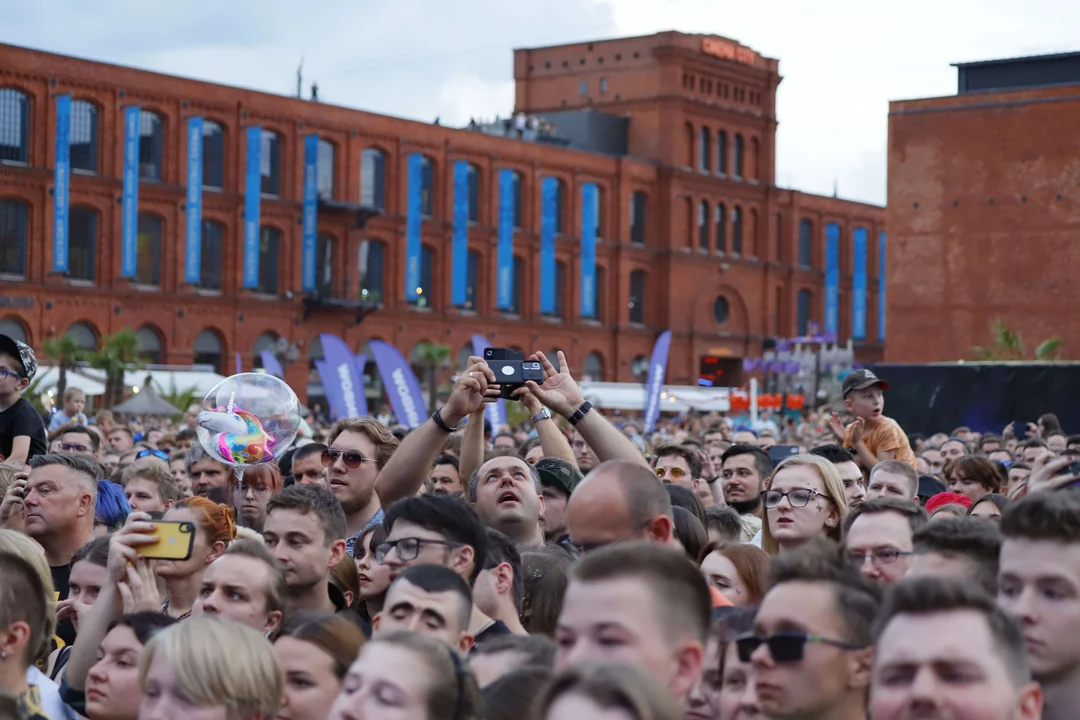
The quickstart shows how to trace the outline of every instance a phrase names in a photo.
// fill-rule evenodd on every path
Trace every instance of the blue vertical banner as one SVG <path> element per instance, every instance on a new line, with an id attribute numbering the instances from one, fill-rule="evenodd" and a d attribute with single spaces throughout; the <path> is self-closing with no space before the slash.
<path id="1" fill-rule="evenodd" d="M 419 297 L 418 289 L 421 282 L 421 270 L 420 265 L 422 249 L 422 172 L 423 156 L 419 153 L 408 155 L 407 176 L 407 201 L 405 283 L 405 297 L 408 302 L 416 302 Z"/>
<path id="2" fill-rule="evenodd" d="M 839 331 L 839 262 L 840 228 L 838 223 L 829 223 L 826 227 L 826 250 L 825 291 L 824 334 L 828 337 L 837 338 Z"/>
<path id="3" fill-rule="evenodd" d="M 882 231 L 879 235 L 879 280 L 878 285 L 879 289 L 878 296 L 878 341 L 884 344 L 886 328 L 886 233 Z"/>
<path id="4" fill-rule="evenodd" d="M 321 366 L 317 364 L 321 382 L 331 407 L 335 420 L 347 417 L 360 417 L 368 414 L 362 374 L 363 366 L 357 364 L 357 359 L 343 339 L 333 335 L 324 333 L 319 335 L 324 355 L 324 359 Z"/>
<path id="5" fill-rule="evenodd" d="M 552 177 L 544 177 L 541 183 L 541 221 L 540 244 L 540 314 L 552 315 L 555 311 L 555 283 L 556 268 L 555 247 L 557 200 L 558 179 Z"/>
<path id="6" fill-rule="evenodd" d="M 646 395 L 644 433 L 648 435 L 654 431 L 660 412 L 661 394 L 664 383 L 671 339 L 671 330 L 661 333 L 654 346 L 646 384 Z"/>
<path id="7" fill-rule="evenodd" d="M 261 202 L 261 160 L 262 130 L 260 126 L 247 128 L 246 135 L 247 140 L 246 155 L 245 198 L 243 264 L 243 288 L 257 288 L 259 281 Z"/>
<path id="8" fill-rule="evenodd" d="M 407 360 L 395 347 L 379 340 L 371 340 L 368 345 L 386 389 L 386 393 L 398 423 L 405 425 L 410 428 L 416 428 L 427 419 L 427 409 L 423 397 L 420 384 Z"/>
<path id="9" fill-rule="evenodd" d="M 331 377 L 331 372 L 330 367 L 325 360 L 316 360 L 314 363 L 324 389 L 330 410 L 330 416 L 333 421 L 347 416 L 344 412 L 340 405 L 340 398 L 336 395 L 331 394 L 327 387 L 327 379 Z"/>
<path id="10" fill-rule="evenodd" d="M 515 191 L 514 186 L 514 172 L 509 169 L 501 169 L 499 175 L 498 245 L 497 250 L 497 309 L 504 311 L 513 310 L 513 255 Z"/>
<path id="11" fill-rule="evenodd" d="M 235 352 L 235 373 L 238 374 L 242 373 L 242 360 L 240 352 Z"/>
<path id="12" fill-rule="evenodd" d="M 853 235 L 853 264 L 852 321 L 852 340 L 866 340 L 867 290 L 867 230 L 863 228 L 855 228 Z"/>
<path id="13" fill-rule="evenodd" d="M 317 218 L 318 160 L 318 152 L 319 134 L 312 133 L 305 137 L 303 198 L 302 207 L 302 292 L 314 292 L 316 288 L 316 252 Z"/>
<path id="14" fill-rule="evenodd" d="M 464 308 L 467 300 L 469 197 L 469 162 L 461 160 L 454 163 L 453 205 L 452 268 L 452 305 Z"/>
<path id="15" fill-rule="evenodd" d="M 53 272 L 68 273 L 69 222 L 70 139 L 71 135 L 71 95 L 65 94 L 56 97 L 56 121 L 54 182 Z"/>
<path id="16" fill-rule="evenodd" d="M 507 423 L 507 413 L 505 400 L 501 398 L 494 403 L 488 404 L 485 410 L 485 415 L 494 430 Z M 473 356 L 483 358 L 483 351 L 491 346 L 488 340 L 482 335 L 472 334 Z"/>
<path id="17" fill-rule="evenodd" d="M 596 314 L 596 261 L 597 219 L 596 207 L 598 190 L 595 183 L 585 183 L 582 187 L 582 209 L 581 250 L 580 313 L 582 318 L 594 318 Z"/>
<path id="18" fill-rule="evenodd" d="M 130 106 L 124 109 L 125 127 L 123 165 L 122 213 L 121 276 L 125 278 L 132 278 L 136 275 L 137 265 L 139 167 L 139 148 L 141 111 L 139 106 Z"/>
<path id="19" fill-rule="evenodd" d="M 279 378 L 284 378 L 284 371 L 278 358 L 270 351 L 263 349 L 260 353 L 260 358 L 263 369 L 267 374 L 273 375 Z"/>
<path id="20" fill-rule="evenodd" d="M 187 135 L 187 182 L 185 260 L 185 283 L 198 284 L 201 278 L 202 193 L 203 183 L 203 118 L 199 116 L 188 118 Z"/>

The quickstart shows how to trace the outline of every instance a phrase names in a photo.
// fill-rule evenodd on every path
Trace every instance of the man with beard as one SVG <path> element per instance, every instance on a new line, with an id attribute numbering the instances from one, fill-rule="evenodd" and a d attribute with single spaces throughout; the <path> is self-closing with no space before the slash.
<path id="1" fill-rule="evenodd" d="M 397 448 L 398 440 L 386 427 L 369 417 L 340 419 L 330 431 L 329 439 L 330 447 L 322 453 L 323 465 L 328 468 L 330 490 L 339 501 L 346 516 L 346 547 L 351 556 L 355 542 L 367 527 L 382 522 L 384 514 L 375 487 L 381 471 Z"/>
<path id="2" fill-rule="evenodd" d="M 722 454 L 722 486 L 724 497 L 728 505 L 739 513 L 743 523 L 743 542 L 749 542 L 761 531 L 761 494 L 764 482 L 772 473 L 773 463 L 765 452 L 755 446 L 744 444 L 735 444 Z"/>
<path id="3" fill-rule="evenodd" d="M 866 482 L 862 471 L 856 463 L 854 455 L 848 450 L 838 445 L 822 445 L 812 449 L 809 453 L 828 460 L 836 469 L 843 483 L 845 498 L 850 511 L 862 503 L 867 498 Z"/>

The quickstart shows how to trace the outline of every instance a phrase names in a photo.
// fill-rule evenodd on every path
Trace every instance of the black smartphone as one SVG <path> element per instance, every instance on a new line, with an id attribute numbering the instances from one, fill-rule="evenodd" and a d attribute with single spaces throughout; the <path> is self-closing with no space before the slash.
<path id="1" fill-rule="evenodd" d="M 1070 464 L 1055 473 L 1056 476 L 1076 475 L 1080 475 L 1080 460 L 1073 460 Z"/>
<path id="2" fill-rule="evenodd" d="M 488 347 L 483 352 L 483 359 L 486 361 L 523 361 L 525 357 L 523 352 L 507 348 L 500 348 Z"/>
<path id="3" fill-rule="evenodd" d="M 539 361 L 531 360 L 525 360 L 522 352 L 506 348 L 487 348 L 484 352 L 484 359 L 494 374 L 500 387 L 502 399 L 515 400 L 512 396 L 513 392 L 525 385 L 526 381 L 531 380 L 539 384 L 544 381 L 543 366 Z"/>
<path id="4" fill-rule="evenodd" d="M 1029 421 L 1014 421 L 1012 425 L 1015 439 L 1019 442 L 1027 440 L 1029 433 Z"/>
<path id="5" fill-rule="evenodd" d="M 784 460 L 795 455 L 799 454 L 799 447 L 791 445 L 776 445 L 770 447 L 767 452 L 768 456 L 773 462 L 774 468 Z"/>

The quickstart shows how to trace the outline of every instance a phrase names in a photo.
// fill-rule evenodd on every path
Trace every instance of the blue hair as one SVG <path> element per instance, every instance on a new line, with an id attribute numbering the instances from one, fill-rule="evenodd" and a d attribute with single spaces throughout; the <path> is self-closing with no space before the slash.
<path id="1" fill-rule="evenodd" d="M 95 520 L 114 530 L 120 528 L 124 523 L 128 515 L 132 511 L 125 494 L 122 486 L 107 480 L 98 480 L 98 489 Z"/>

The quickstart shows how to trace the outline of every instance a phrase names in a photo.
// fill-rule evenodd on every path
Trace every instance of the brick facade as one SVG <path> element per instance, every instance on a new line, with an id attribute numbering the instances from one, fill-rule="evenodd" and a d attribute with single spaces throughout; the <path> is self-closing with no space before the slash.
<path id="1" fill-rule="evenodd" d="M 480 331 L 495 345 L 565 351 L 579 374 L 589 354 L 600 360 L 602 380 L 632 381 L 634 359 L 647 356 L 659 331 L 674 330 L 668 382 L 693 384 L 702 355 L 759 356 L 767 338 L 797 334 L 796 294 L 811 292 L 810 320 L 822 320 L 825 222 L 841 224 L 841 340 L 851 332 L 851 229 L 865 226 L 873 239 L 884 229 L 884 208 L 775 188 L 775 90 L 780 81 L 778 63 L 723 39 L 667 33 L 639 38 L 516 52 L 517 110 L 536 114 L 587 106 L 630 118 L 629 155 L 616 157 L 420 123 L 349 109 L 0 45 L 0 88 L 14 88 L 29 98 L 29 162 L 0 164 L 0 201 L 18 201 L 29 209 L 24 273 L 0 277 L 0 322 L 15 320 L 35 345 L 81 321 L 100 334 L 147 326 L 160 338 L 164 363 L 191 364 L 195 337 L 208 328 L 221 339 L 226 373 L 236 352 L 250 369 L 255 339 L 266 332 L 295 344 L 300 356 L 286 367 L 287 380 L 300 389 L 308 375 L 307 348 L 320 332 L 336 333 L 359 351 L 368 339 L 385 339 L 406 353 L 424 339 L 452 346 L 454 356 Z M 383 307 L 357 324 L 352 310 L 322 309 L 306 317 L 301 290 L 301 209 L 304 135 L 315 131 L 335 146 L 334 200 L 355 204 L 360 196 L 362 150 L 375 146 L 386 156 L 385 211 L 358 231 L 354 213 L 319 208 L 318 231 L 333 238 L 334 296 L 360 300 L 358 249 L 362 240 L 386 243 Z M 55 101 L 62 92 L 98 107 L 98 168 L 95 174 L 71 174 L 70 206 L 92 209 L 98 225 L 94 282 L 80 283 L 51 273 Z M 123 107 L 134 103 L 159 114 L 164 123 L 163 181 L 140 183 L 140 210 L 163 222 L 160 287 L 144 288 L 120 277 Z M 203 215 L 225 229 L 221 291 L 212 293 L 184 283 L 186 118 L 194 114 L 224 128 L 224 179 L 222 191 L 203 191 Z M 280 231 L 278 295 L 268 297 L 242 289 L 245 127 L 258 124 L 279 134 L 282 144 L 280 199 L 262 199 L 262 225 Z M 404 302 L 406 157 L 423 151 L 434 167 L 433 215 L 423 223 L 423 244 L 433 252 L 431 306 L 420 309 Z M 450 305 L 453 162 L 469 160 L 479 171 L 479 221 L 469 229 L 469 248 L 480 257 L 475 311 Z M 494 311 L 498 173 L 504 167 L 520 172 L 523 184 L 523 228 L 515 234 L 514 254 L 526 260 L 519 316 Z M 556 243 L 557 260 L 566 267 L 561 320 L 539 314 L 540 178 L 558 176 L 566 186 L 565 232 Z M 601 190 L 599 318 L 579 317 L 581 184 L 595 181 Z M 860 359 L 878 360 L 876 243 L 870 242 L 867 344 L 857 346 Z M 634 192 L 646 195 L 645 245 L 631 243 L 630 222 Z M 632 323 L 628 302 L 633 272 L 645 272 L 644 321 Z M 798 228 L 804 218 L 813 221 L 811 267 L 799 266 Z M 717 143 L 722 130 L 729 140 L 725 168 L 718 167 Z M 722 295 L 731 311 L 722 325 L 714 318 L 714 303 Z M 743 138 L 743 173 L 735 177 L 735 136 Z M 734 208 L 741 212 L 742 248 L 734 253 Z M 706 241 L 702 242 L 696 220 L 702 202 L 707 203 Z M 724 203 L 723 251 L 719 247 L 716 206 Z M 698 163 L 703 136 L 711 145 L 706 168 Z"/>

